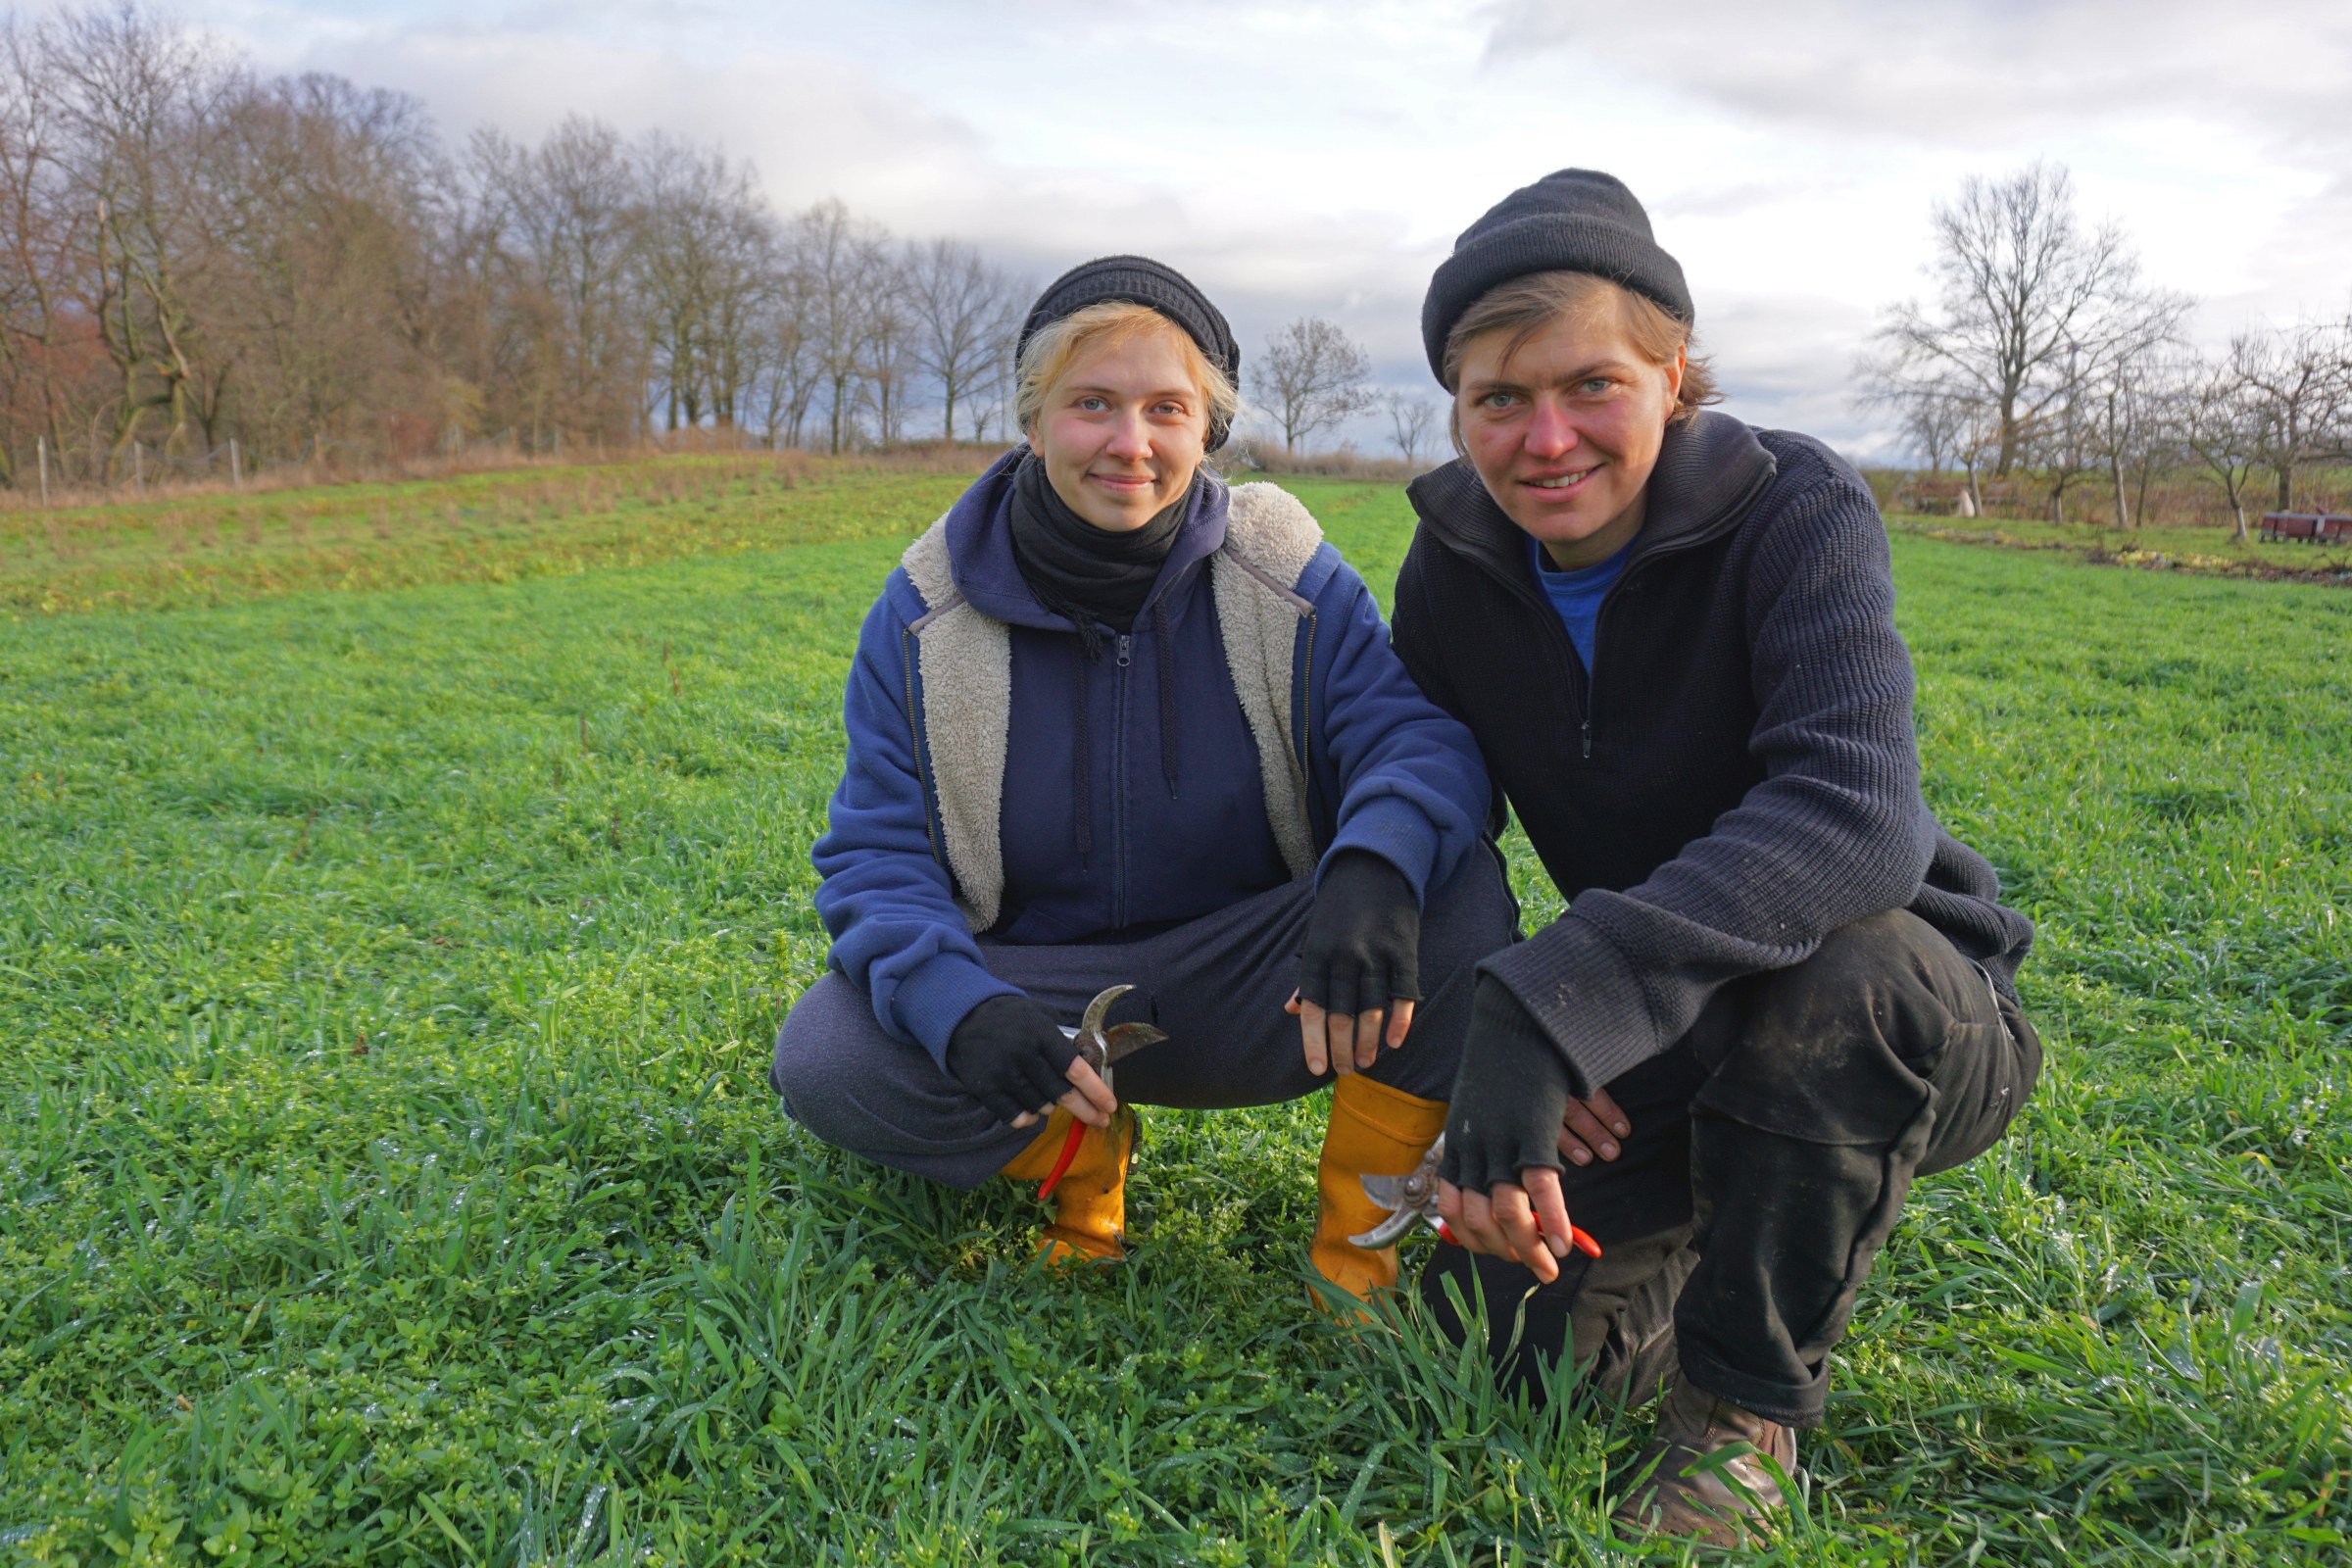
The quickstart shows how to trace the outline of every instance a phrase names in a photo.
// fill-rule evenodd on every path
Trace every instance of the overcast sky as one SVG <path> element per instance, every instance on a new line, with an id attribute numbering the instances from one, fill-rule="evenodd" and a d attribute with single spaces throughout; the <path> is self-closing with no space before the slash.
<path id="1" fill-rule="evenodd" d="M 1742 417 L 1817 432 L 1861 457 L 1883 442 L 1847 398 L 1851 363 L 1884 304 L 1923 289 L 1931 206 L 1972 172 L 2000 174 L 2039 156 L 2071 166 L 2085 217 L 2119 219 L 2136 240 L 2150 279 L 2200 297 L 2199 334 L 2352 306 L 2352 0 L 1701 0 L 1608 7 L 1548 0 L 1360 0 L 1291 5 L 1054 0 L 221 0 L 188 16 L 273 69 L 321 69 L 419 95 L 453 141 L 482 122 L 533 139 L 570 111 L 718 142 L 753 161 L 780 211 L 833 195 L 902 234 L 966 236 L 1041 282 L 1071 263 L 1113 250 L 1147 251 L 1191 274 L 1232 317 L 1249 360 L 1275 326 L 1304 311 L 1332 316 L 1368 345 L 1384 384 L 1435 390 L 1418 351 L 1417 309 L 1428 275 L 1460 228 L 1509 189 L 1564 165 L 1605 169 L 1629 181 L 1690 277 L 1701 342 Z"/>

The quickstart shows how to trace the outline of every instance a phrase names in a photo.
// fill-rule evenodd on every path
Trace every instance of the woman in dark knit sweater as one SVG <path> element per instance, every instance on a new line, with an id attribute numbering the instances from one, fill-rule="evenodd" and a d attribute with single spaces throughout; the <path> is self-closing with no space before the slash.
<path id="1" fill-rule="evenodd" d="M 1443 1207 L 1463 1248 L 1440 1247 L 1422 1288 L 1443 1314 L 1446 1281 L 1482 1289 L 1510 1373 L 1532 1379 L 1542 1358 L 1568 1354 L 1617 1391 L 1667 1391 L 1644 1475 L 1618 1507 L 1625 1523 L 1727 1543 L 1782 1495 L 1764 1456 L 1794 1470 L 1794 1430 L 1820 1421 L 1831 1354 L 1915 1175 L 1957 1166 L 1997 1140 L 2034 1084 L 2041 1051 L 2012 989 L 2032 926 L 2000 904 L 1990 865 L 1944 831 L 1921 797 L 1910 662 L 1895 628 L 1885 527 L 1861 479 L 1820 442 L 1709 413 L 1710 377 L 1688 351 L 1693 312 L 1678 264 L 1655 244 L 1642 205 L 1610 175 L 1572 169 L 1514 193 L 1468 229 L 1433 280 L 1422 319 L 1429 362 L 1450 393 L 1459 460 L 1414 484 L 1419 530 L 1397 582 L 1394 639 L 1419 685 L 1476 734 L 1494 781 L 1569 906 L 1558 921 L 1482 963 L 1447 1128 Z M 1570 1215 L 1605 1245 L 1598 1261 L 1569 1250 Z M 1510 1341 L 1513 1302 L 1526 1296 L 1526 1332 Z"/>

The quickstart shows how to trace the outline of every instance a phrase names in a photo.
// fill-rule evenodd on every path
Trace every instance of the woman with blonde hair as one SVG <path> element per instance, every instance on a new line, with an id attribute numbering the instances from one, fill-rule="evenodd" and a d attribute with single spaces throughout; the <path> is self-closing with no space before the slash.
<path id="1" fill-rule="evenodd" d="M 1017 355 L 1017 417 L 1025 437 L 907 550 L 866 618 L 846 692 L 847 764 L 813 859 L 823 879 L 815 902 L 834 938 L 828 972 L 795 1005 L 778 1037 L 771 1080 L 789 1114 L 820 1138 L 882 1163 L 963 1188 L 999 1174 L 1051 1188 L 1048 1261 L 1122 1257 L 1125 1175 L 1137 1139 L 1132 1103 L 1220 1108 L 1289 1101 L 1333 1080 L 1310 1258 L 1321 1278 L 1359 1298 L 1396 1281 L 1396 1253 L 1349 1241 L 1381 1219 L 1359 1178 L 1411 1171 L 1440 1132 L 1467 1011 L 1470 966 L 1511 938 L 1516 913 L 1482 827 L 1491 788 L 1467 732 L 1422 697 L 1394 657 L 1373 599 L 1297 501 L 1269 483 L 1230 488 L 1204 465 L 1234 418 L 1239 353 L 1224 317 L 1179 273 L 1144 257 L 1110 257 L 1078 267 L 1046 289 L 1024 323 Z M 1064 1031 L 1100 991 L 1130 984 L 1113 1019 L 1150 1020 L 1169 1038 L 1118 1062 L 1114 1096 Z"/>

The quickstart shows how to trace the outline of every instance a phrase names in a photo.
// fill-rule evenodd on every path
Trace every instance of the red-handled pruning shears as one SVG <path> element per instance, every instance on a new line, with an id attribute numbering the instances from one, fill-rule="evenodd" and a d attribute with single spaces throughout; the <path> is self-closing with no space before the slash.
<path id="1" fill-rule="evenodd" d="M 1112 1085 L 1112 1064 L 1133 1052 L 1168 1039 L 1164 1032 L 1152 1025 L 1139 1022 L 1122 1023 L 1105 1030 L 1103 1024 L 1110 1006 L 1134 986 L 1120 983 L 1103 990 L 1088 1004 L 1078 1027 L 1063 1026 L 1063 1033 L 1075 1042 L 1080 1054 L 1097 1073 L 1108 1090 Z M 1040 1199 L 1050 1196 L 1072 1162 L 1088 1125 L 1074 1118 L 1058 1157 L 1039 1189 Z"/>
<path id="2" fill-rule="evenodd" d="M 1359 1180 L 1368 1199 L 1393 1212 L 1371 1230 L 1348 1238 L 1357 1247 L 1376 1250 L 1393 1244 L 1419 1223 L 1425 1223 L 1448 1244 L 1459 1245 L 1439 1214 L 1439 1170 L 1446 1141 L 1441 1134 L 1414 1171 L 1404 1175 L 1364 1175 Z M 1570 1225 L 1570 1242 L 1578 1250 L 1596 1259 L 1602 1250 L 1597 1241 L 1583 1229 Z"/>

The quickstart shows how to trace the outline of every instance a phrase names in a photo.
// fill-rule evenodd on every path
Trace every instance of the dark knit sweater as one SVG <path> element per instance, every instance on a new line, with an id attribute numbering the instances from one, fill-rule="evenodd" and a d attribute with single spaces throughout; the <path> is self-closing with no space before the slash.
<path id="1" fill-rule="evenodd" d="M 1421 477 L 1409 492 L 1421 521 L 1396 589 L 1394 644 L 1424 690 L 1474 731 L 1494 780 L 1570 906 L 1559 920 L 1482 966 L 1521 1002 L 1564 1056 L 1579 1097 L 1676 1043 L 1719 985 L 1808 958 L 1828 933 L 1863 916 L 1904 906 L 1934 925 L 2007 991 L 2033 937 L 2029 920 L 1999 905 L 1991 866 L 1942 829 L 1921 797 L 1909 656 L 1895 628 L 1887 539 L 1868 489 L 1848 466 L 1812 439 L 1707 413 L 1670 430 L 1648 487 L 1644 526 L 1595 623 L 1596 689 L 1533 577 L 1522 536 L 1462 460 Z"/>

